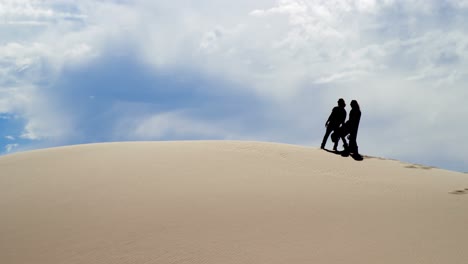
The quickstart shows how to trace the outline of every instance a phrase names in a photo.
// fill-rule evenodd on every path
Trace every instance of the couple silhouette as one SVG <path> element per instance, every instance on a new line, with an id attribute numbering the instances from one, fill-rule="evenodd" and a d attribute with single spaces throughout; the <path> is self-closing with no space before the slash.
<path id="1" fill-rule="evenodd" d="M 333 108 L 332 112 L 329 117 L 325 124 L 326 130 L 321 146 L 321 149 L 325 149 L 325 145 L 331 133 L 331 139 L 334 143 L 333 151 L 337 152 L 338 143 L 340 139 L 342 140 L 344 149 L 342 153 L 347 155 L 352 154 L 356 156 L 360 156 L 358 149 L 357 142 L 357 136 L 361 114 L 360 107 L 356 100 L 351 100 L 351 109 L 348 121 L 345 122 L 347 115 L 345 108 L 346 105 L 344 99 L 340 98 L 337 106 Z M 348 138 L 349 142 L 347 142 L 346 137 Z"/>

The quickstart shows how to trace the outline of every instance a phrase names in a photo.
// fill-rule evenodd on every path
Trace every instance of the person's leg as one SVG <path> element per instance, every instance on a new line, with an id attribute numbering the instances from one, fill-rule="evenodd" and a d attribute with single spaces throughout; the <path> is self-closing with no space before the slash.
<path id="1" fill-rule="evenodd" d="M 333 148 L 334 151 L 337 151 L 338 143 L 339 141 L 339 137 L 335 142 Z"/>
<path id="2" fill-rule="evenodd" d="M 340 152 L 342 156 L 346 157 L 349 156 L 349 146 L 345 137 L 346 137 L 347 133 L 342 133 L 340 136 L 341 139 L 343 143 L 343 146 L 344 150 Z"/>
<path id="3" fill-rule="evenodd" d="M 356 133 L 351 133 L 349 139 L 349 148 L 351 153 L 359 154 L 358 153 L 358 148 L 357 143 L 356 141 L 357 137 Z"/>
<path id="4" fill-rule="evenodd" d="M 340 128 L 336 128 L 333 132 L 335 136 L 334 136 L 336 140 L 334 141 L 334 145 L 333 150 L 336 151 L 337 151 L 338 143 L 341 137 L 342 131 L 342 129 Z"/>
<path id="5" fill-rule="evenodd" d="M 340 130 L 339 137 L 342 140 L 343 144 L 344 151 L 347 152 L 349 148 L 346 138 L 349 132 L 348 127 L 345 123 L 344 125 L 340 127 L 339 132 Z"/>
<path id="6" fill-rule="evenodd" d="M 328 126 L 326 130 L 326 132 L 324 136 L 322 141 L 321 148 L 324 149 L 329 136 L 333 130 L 334 129 L 330 126 Z"/>
<path id="7" fill-rule="evenodd" d="M 344 152 L 345 151 L 349 151 L 349 146 L 345 137 L 346 137 L 346 134 L 341 134 L 340 137 L 343 143 Z"/>

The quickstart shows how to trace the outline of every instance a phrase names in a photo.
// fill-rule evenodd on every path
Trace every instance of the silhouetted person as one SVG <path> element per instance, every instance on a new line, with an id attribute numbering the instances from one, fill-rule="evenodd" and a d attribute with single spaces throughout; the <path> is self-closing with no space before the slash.
<path id="1" fill-rule="evenodd" d="M 323 140 L 321 145 L 321 149 L 324 149 L 329 136 L 332 132 L 338 133 L 337 132 L 337 131 L 340 127 L 345 122 L 347 113 L 345 109 L 346 104 L 344 100 L 341 97 L 338 101 L 338 106 L 334 107 L 325 125 L 326 129 L 326 132 L 323 138 Z M 339 139 L 335 140 L 333 150 L 337 151 L 338 140 Z"/>
<path id="2" fill-rule="evenodd" d="M 356 141 L 357 137 L 358 131 L 361 115 L 360 107 L 357 101 L 356 100 L 352 100 L 350 106 L 351 104 L 351 110 L 349 116 L 349 118 L 345 125 L 347 134 L 349 134 L 349 146 L 347 151 L 354 154 L 359 155 L 357 143 Z"/>

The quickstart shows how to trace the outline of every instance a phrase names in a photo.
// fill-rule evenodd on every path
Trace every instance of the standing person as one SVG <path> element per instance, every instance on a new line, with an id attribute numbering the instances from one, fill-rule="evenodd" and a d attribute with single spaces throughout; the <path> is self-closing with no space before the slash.
<path id="1" fill-rule="evenodd" d="M 333 131 L 337 132 L 341 125 L 343 125 L 346 119 L 347 111 L 346 113 L 345 106 L 346 106 L 345 101 L 341 98 L 337 101 L 338 105 L 334 107 L 325 125 L 326 129 L 326 132 L 323 138 L 322 144 L 321 145 L 321 149 L 324 149 L 329 136 Z M 334 143 L 334 145 L 333 150 L 337 150 L 338 141 L 338 138 Z"/>
<path id="2" fill-rule="evenodd" d="M 350 106 L 351 104 L 351 110 L 349 115 L 349 119 L 345 124 L 347 132 L 349 135 L 348 140 L 349 138 L 349 147 L 348 152 L 355 154 L 355 155 L 359 155 L 358 148 L 356 140 L 361 116 L 360 106 L 356 100 L 352 100 Z"/>

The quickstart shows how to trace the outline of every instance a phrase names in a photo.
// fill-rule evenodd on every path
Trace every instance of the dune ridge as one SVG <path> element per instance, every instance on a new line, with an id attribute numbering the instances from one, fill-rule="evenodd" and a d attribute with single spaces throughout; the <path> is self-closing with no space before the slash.
<path id="1" fill-rule="evenodd" d="M 179 141 L 175 142 L 134 142 L 79 145 L 19 153 L 0 157 L 0 263 L 204 263 L 463 263 L 468 262 L 468 175 L 436 168 L 380 158 L 367 157 L 359 162 L 313 148 L 275 143 L 232 141 Z"/>

